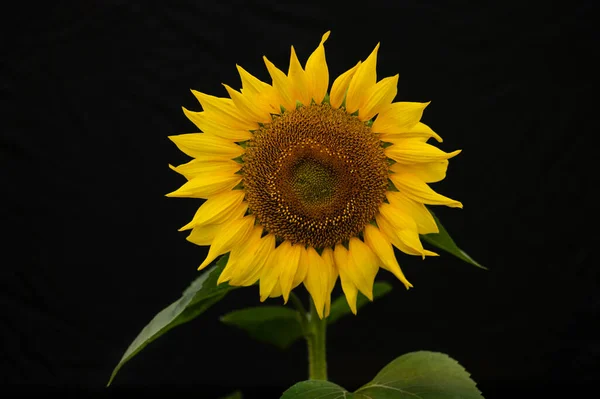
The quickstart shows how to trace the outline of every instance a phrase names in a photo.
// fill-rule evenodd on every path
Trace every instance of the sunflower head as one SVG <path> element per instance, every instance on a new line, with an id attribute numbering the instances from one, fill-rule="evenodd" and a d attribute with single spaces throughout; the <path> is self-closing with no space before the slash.
<path id="1" fill-rule="evenodd" d="M 224 84 L 230 98 L 220 98 L 193 91 L 202 106 L 202 112 L 183 111 L 202 132 L 170 137 L 179 148 L 193 159 L 188 163 L 172 168 L 187 178 L 187 183 L 167 196 L 206 198 L 191 221 L 180 230 L 192 230 L 188 240 L 199 245 L 210 245 L 209 253 L 198 269 L 204 268 L 221 254 L 230 253 L 228 262 L 219 279 L 219 283 L 227 281 L 232 285 L 248 286 L 260 281 L 260 298 L 283 296 L 286 302 L 291 290 L 303 282 L 309 292 L 321 317 L 328 316 L 332 291 L 338 277 L 351 309 L 355 313 L 358 290 L 371 299 L 374 279 L 380 267 L 394 274 L 407 288 L 412 287 L 400 269 L 393 247 L 409 255 L 432 256 L 436 254 L 423 248 L 418 234 L 438 233 L 438 227 L 424 204 L 462 207 L 461 203 L 436 193 L 427 185 L 445 178 L 449 159 L 461 151 L 446 153 L 427 142 L 431 137 L 441 143 L 441 137 L 419 120 L 427 103 L 393 102 L 396 95 L 398 75 L 377 81 L 376 68 L 378 45 L 367 58 L 336 78 L 330 88 L 324 45 L 329 35 L 328 31 L 302 68 L 293 47 L 287 74 L 263 57 L 273 83 L 262 82 L 238 65 L 242 86 L 239 92 Z"/>
<path id="2" fill-rule="evenodd" d="M 289 240 L 292 244 L 307 245 L 321 250 L 358 235 L 377 213 L 379 206 L 384 200 L 387 187 L 387 160 L 381 143 L 364 123 L 340 109 L 335 109 L 326 103 L 299 107 L 278 117 L 271 123 L 259 129 L 250 141 L 243 159 L 244 186 L 249 207 L 267 230 L 283 240 Z"/>

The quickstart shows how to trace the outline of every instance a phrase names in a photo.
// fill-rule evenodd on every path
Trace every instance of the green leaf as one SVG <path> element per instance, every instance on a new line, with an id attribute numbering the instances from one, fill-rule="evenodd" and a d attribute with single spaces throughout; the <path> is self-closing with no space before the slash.
<path id="1" fill-rule="evenodd" d="M 220 398 L 221 399 L 243 399 L 243 395 L 242 395 L 241 391 L 235 391 L 230 394 L 224 397 Z"/>
<path id="2" fill-rule="evenodd" d="M 459 363 L 445 354 L 425 351 L 419 351 L 406 354 L 397 358 L 382 369 L 371 382 L 358 389 L 355 393 L 374 399 L 483 399 L 483 397 L 468 373 Z"/>
<path id="3" fill-rule="evenodd" d="M 300 319 L 301 315 L 295 310 L 281 306 L 259 306 L 233 311 L 221 317 L 221 321 L 226 324 L 240 328 L 246 331 L 250 336 L 259 341 L 275 345 L 281 349 L 286 349 L 295 341 L 303 336 L 302 327 L 300 323 Z"/>
<path id="4" fill-rule="evenodd" d="M 331 305 L 329 317 L 327 319 L 328 324 L 332 324 L 342 317 L 352 313 L 347 303 L 347 301 L 344 295 L 341 295 L 333 301 Z M 385 295 L 392 290 L 392 285 L 387 282 L 375 282 L 373 289 L 373 296 L 374 300 Z M 357 300 L 357 310 L 371 302 L 365 296 L 359 293 Z"/>
<path id="5" fill-rule="evenodd" d="M 216 284 L 219 276 L 227 263 L 228 254 L 220 258 L 216 265 L 207 270 L 190 285 L 184 292 L 181 298 L 164 309 L 155 316 L 142 330 L 130 345 L 113 371 L 109 380 L 107 386 L 111 384 L 115 376 L 122 366 L 151 342 L 178 325 L 185 323 L 195 318 L 219 301 L 230 291 L 235 288 L 225 283 L 218 286 Z"/>
<path id="6" fill-rule="evenodd" d="M 381 370 L 372 381 L 352 393 L 337 385 L 328 381 L 310 380 L 297 383 L 284 392 L 280 399 L 435 399 L 483 399 L 482 395 L 468 373 L 457 361 L 442 353 L 420 351 L 406 354 L 395 359 Z"/>
<path id="7" fill-rule="evenodd" d="M 319 380 L 308 380 L 297 383 L 285 391 L 279 399 L 327 399 L 356 398 L 350 393 L 349 393 L 343 388 L 331 382 Z"/>
<path id="8" fill-rule="evenodd" d="M 422 235 L 421 236 L 425 241 L 436 247 L 446 251 L 464 261 L 477 267 L 487 270 L 489 269 L 483 266 L 477 262 L 466 253 L 458 247 L 434 213 L 429 210 L 433 217 L 439 229 L 439 233 Z"/>

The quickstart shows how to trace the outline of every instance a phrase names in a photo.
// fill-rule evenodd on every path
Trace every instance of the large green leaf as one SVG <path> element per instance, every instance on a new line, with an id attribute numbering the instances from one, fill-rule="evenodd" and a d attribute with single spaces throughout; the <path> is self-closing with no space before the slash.
<path id="1" fill-rule="evenodd" d="M 282 306 L 259 306 L 233 311 L 221 317 L 221 321 L 227 324 L 243 329 L 252 337 L 262 342 L 270 343 L 282 349 L 286 349 L 295 341 L 303 336 L 302 327 L 300 321 L 301 316 L 298 311 Z"/>
<path id="2" fill-rule="evenodd" d="M 303 381 L 294 385 L 284 392 L 280 399 L 483 399 L 482 395 L 469 375 L 459 363 L 445 354 L 425 351 L 419 351 L 400 356 L 387 365 L 376 375 L 374 379 L 353 393 L 349 393 L 343 388 L 331 382 L 316 380 Z"/>
<path id="3" fill-rule="evenodd" d="M 115 376 L 122 366 L 134 356 L 138 353 L 147 345 L 173 328 L 179 325 L 187 322 L 195 318 L 219 301 L 231 290 L 235 288 L 225 283 L 216 286 L 217 279 L 227 263 L 228 256 L 226 255 L 220 258 L 216 265 L 207 270 L 190 285 L 184 292 L 181 298 L 170 305 L 157 314 L 142 330 L 130 345 L 113 371 L 107 386 L 111 384 Z"/>
<path id="4" fill-rule="evenodd" d="M 406 354 L 395 359 L 381 370 L 372 381 L 358 389 L 355 393 L 374 399 L 482 399 L 481 393 L 467 371 L 456 361 L 445 354 L 425 351 L 419 351 Z"/>
<path id="5" fill-rule="evenodd" d="M 301 382 L 294 385 L 285 391 L 279 399 L 331 399 L 354 398 L 354 396 L 343 388 L 331 382 L 319 380 L 309 380 Z"/>
<path id="6" fill-rule="evenodd" d="M 483 266 L 473 259 L 468 254 L 458 247 L 440 221 L 431 210 L 429 210 L 433 217 L 439 229 L 439 233 L 422 235 L 421 236 L 425 241 L 436 247 L 446 251 L 464 261 L 477 267 L 487 270 L 487 268 Z"/>
<path id="7" fill-rule="evenodd" d="M 331 305 L 330 314 L 327 320 L 328 324 L 332 324 L 342 317 L 352 313 L 347 303 L 347 301 L 344 295 L 341 295 L 333 301 Z M 373 296 L 374 300 L 390 292 L 393 286 L 387 282 L 375 282 L 373 288 Z M 359 293 L 357 299 L 357 309 L 358 309 L 371 302 L 365 296 Z"/>

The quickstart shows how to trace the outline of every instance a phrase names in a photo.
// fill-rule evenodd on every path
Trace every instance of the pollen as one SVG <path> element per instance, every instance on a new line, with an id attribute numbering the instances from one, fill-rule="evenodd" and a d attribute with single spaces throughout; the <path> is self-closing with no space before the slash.
<path id="1" fill-rule="evenodd" d="M 280 239 L 319 248 L 335 245 L 357 235 L 375 216 L 384 199 L 388 184 L 388 163 L 381 143 L 366 124 L 342 109 L 335 109 L 325 103 L 301 107 L 274 117 L 272 122 L 261 127 L 248 142 L 242 171 L 244 188 L 250 211 L 265 229 Z"/>

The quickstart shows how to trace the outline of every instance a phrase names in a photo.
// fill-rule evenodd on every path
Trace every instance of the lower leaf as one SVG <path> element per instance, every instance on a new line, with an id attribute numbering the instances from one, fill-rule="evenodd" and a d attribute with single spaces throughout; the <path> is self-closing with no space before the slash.
<path id="1" fill-rule="evenodd" d="M 285 391 L 279 399 L 320 399 L 353 398 L 355 397 L 343 388 L 329 381 L 315 380 L 308 380 L 297 383 Z"/>
<path id="2" fill-rule="evenodd" d="M 483 399 L 483 397 L 468 373 L 457 361 L 442 353 L 422 351 L 405 354 L 395 359 L 381 370 L 372 381 L 360 388 L 355 392 L 374 399 L 413 399 L 417 398 L 424 399 Z"/>
<path id="3" fill-rule="evenodd" d="M 352 393 L 337 385 L 328 381 L 310 380 L 297 383 L 283 393 L 280 399 L 436 399 L 483 399 L 482 395 L 468 373 L 457 361 L 442 353 L 422 351 L 405 354 L 395 359 L 381 370 L 372 381 Z"/>

